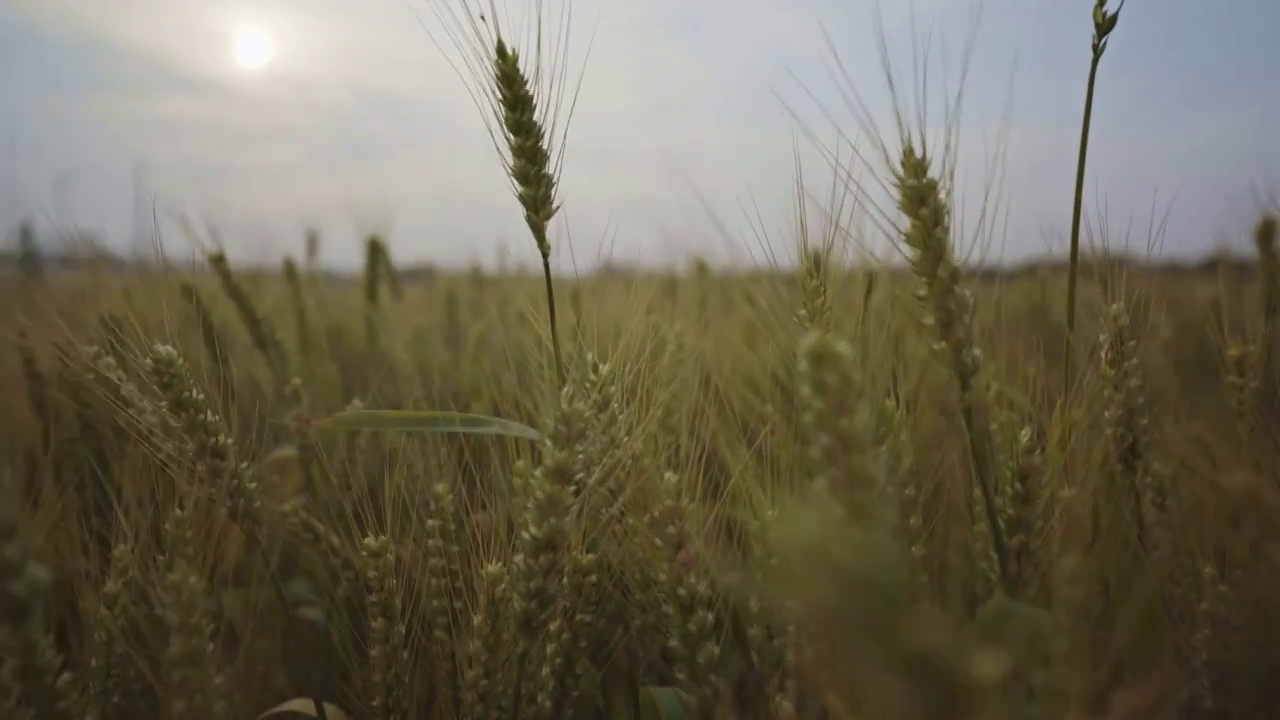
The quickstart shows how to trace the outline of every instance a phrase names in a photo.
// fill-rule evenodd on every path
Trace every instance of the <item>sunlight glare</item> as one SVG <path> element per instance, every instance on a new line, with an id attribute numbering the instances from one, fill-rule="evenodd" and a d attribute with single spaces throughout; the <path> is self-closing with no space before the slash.
<path id="1" fill-rule="evenodd" d="M 274 45 L 270 36 L 265 30 L 257 26 L 247 25 L 239 28 L 234 35 L 232 46 L 232 54 L 236 64 L 246 71 L 254 72 L 262 70 L 272 59 L 274 55 Z"/>

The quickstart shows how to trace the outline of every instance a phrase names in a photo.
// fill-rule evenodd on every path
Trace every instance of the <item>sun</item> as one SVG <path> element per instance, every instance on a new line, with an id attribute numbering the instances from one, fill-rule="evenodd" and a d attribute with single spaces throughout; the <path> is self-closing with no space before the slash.
<path id="1" fill-rule="evenodd" d="M 274 56 L 275 52 L 274 44 L 270 35 L 261 27 L 253 25 L 244 25 L 237 29 L 232 40 L 232 56 L 237 65 L 246 71 L 255 72 L 262 70 L 270 63 Z"/>

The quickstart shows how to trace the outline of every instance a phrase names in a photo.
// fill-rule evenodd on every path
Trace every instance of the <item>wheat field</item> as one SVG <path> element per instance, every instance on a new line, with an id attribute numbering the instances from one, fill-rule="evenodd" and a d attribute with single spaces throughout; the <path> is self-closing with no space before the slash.
<path id="1" fill-rule="evenodd" d="M 385 239 L 371 235 L 359 279 L 336 278 L 317 269 L 318 235 L 275 273 L 239 269 L 215 246 L 200 269 L 167 265 L 51 273 L 32 257 L 0 282 L 0 399 L 0 548 L 0 717 L 38 720 L 310 718 L 387 720 L 722 719 L 1270 718 L 1279 715 L 1280 484 L 1280 276 L 1274 216 L 1257 220 L 1253 259 L 1185 271 L 1080 254 L 1079 191 L 1069 264 L 1017 273 L 973 273 L 956 258 L 946 163 L 909 132 L 884 144 L 896 206 L 885 213 L 909 266 L 873 265 L 840 250 L 840 228 L 798 234 L 799 268 L 553 278 L 549 267 L 559 168 L 549 91 L 494 27 L 475 25 L 461 43 L 483 61 L 475 83 L 494 111 L 493 133 L 545 274 L 411 274 L 394 265 Z M 1119 12 L 1097 0 L 1090 93 Z"/>

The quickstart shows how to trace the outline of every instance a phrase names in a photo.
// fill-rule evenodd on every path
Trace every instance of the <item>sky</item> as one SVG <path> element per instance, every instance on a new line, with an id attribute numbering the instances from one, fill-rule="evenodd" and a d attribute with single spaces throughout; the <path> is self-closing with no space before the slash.
<path id="1" fill-rule="evenodd" d="M 178 217 L 214 228 L 234 261 L 269 264 L 302 252 L 304 228 L 320 228 L 326 266 L 357 267 L 363 234 L 383 233 L 398 263 L 533 265 L 538 260 L 480 112 L 469 95 L 474 79 L 453 69 L 461 58 L 436 11 L 464 0 L 6 0 L 0 10 L 0 227 L 31 217 L 43 229 L 83 228 L 99 234 L 116 250 L 135 248 L 139 219 L 152 222 L 171 256 L 192 254 L 207 235 L 182 230 Z M 938 140 L 948 97 L 964 88 L 956 171 L 958 244 L 979 247 L 989 263 L 1065 253 L 1092 26 L 1090 0 L 878 0 L 853 0 L 575 0 L 566 41 L 571 82 L 583 78 L 568 130 L 560 189 L 563 207 L 551 230 L 557 268 L 585 270 L 601 262 L 679 265 L 696 256 L 718 263 L 758 265 L 794 257 L 797 166 L 819 213 L 834 176 L 824 153 L 843 134 L 868 151 L 877 137 L 893 146 L 892 109 L 876 44 L 884 36 L 900 87 L 913 88 L 913 48 L 929 47 L 926 125 Z M 1274 28 L 1280 26 L 1280 4 L 1272 0 L 1129 0 L 1100 68 L 1084 206 L 1111 246 L 1144 253 L 1156 228 L 1160 255 L 1192 259 L 1222 247 L 1242 251 L 1262 203 L 1280 196 L 1280 84 L 1274 81 Z M 272 35 L 275 56 L 261 72 L 249 73 L 232 62 L 232 36 L 248 23 Z M 870 246 L 891 211 L 870 192 L 853 220 Z M 518 15 L 498 20 L 520 45 L 533 1 L 507 1 Z M 888 176 L 878 155 L 854 163 L 865 188 Z M 855 87 L 880 133 L 871 133 L 846 101 Z"/>

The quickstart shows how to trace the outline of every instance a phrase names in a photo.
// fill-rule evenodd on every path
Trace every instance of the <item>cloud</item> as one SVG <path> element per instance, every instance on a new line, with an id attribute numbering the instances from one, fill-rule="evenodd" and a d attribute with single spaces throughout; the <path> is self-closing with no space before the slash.
<path id="1" fill-rule="evenodd" d="M 48 48 L 17 79 L 29 104 L 10 110 L 24 137 L 21 165 L 34 197 L 66 166 L 108 166 L 75 193 L 77 215 L 127 237 L 130 197 L 122 182 L 134 162 L 145 159 L 154 189 L 173 205 L 218 216 L 250 237 L 280 236 L 289 248 L 305 224 L 321 224 L 333 235 L 353 235 L 355 224 L 391 224 L 393 249 L 402 258 L 457 262 L 494 256 L 497 236 L 520 248 L 525 230 L 467 86 L 427 32 L 438 25 L 428 0 L 260 0 L 256 2 L 11 0 L 0 15 Z M 785 243 L 791 202 L 795 124 L 783 100 L 824 134 L 827 126 L 799 84 L 817 92 L 817 103 L 850 121 L 825 60 L 822 22 L 881 120 L 886 112 L 869 1 L 822 0 L 578 0 L 569 62 L 576 73 L 593 41 L 570 136 L 562 189 L 578 258 L 593 256 L 605 236 L 619 260 L 679 261 L 691 254 L 744 257 L 754 242 L 740 207 L 755 202 L 771 236 Z M 1008 249 L 1012 256 L 1042 251 L 1041 229 L 1061 230 L 1072 171 L 1082 65 L 1044 56 L 1080 46 L 1088 24 L 1047 0 L 988 0 L 969 87 L 965 195 L 977 194 L 991 149 L 980 142 L 1000 125 L 1016 51 L 1026 54 L 1010 133 Z M 1199 194 L 1222 193 L 1234 171 L 1256 175 L 1274 167 L 1276 153 L 1252 152 L 1270 108 L 1230 96 L 1230 106 L 1141 114 L 1121 97 L 1101 97 L 1092 174 L 1121 205 L 1147 207 L 1153 187 L 1173 182 Z M 952 80 L 970 3 L 915 0 L 916 26 L 900 4 L 886 3 L 885 29 L 901 61 L 913 29 L 946 40 Z M 262 25 L 275 36 L 279 54 L 264 74 L 246 75 L 229 62 L 229 37 L 245 21 Z M 1104 70 L 1118 87 L 1145 77 L 1142 64 L 1122 58 Z M 737 236 L 726 243 L 708 219 L 698 192 Z M 1195 216 L 1221 215 L 1233 204 L 1199 198 Z M 801 141 L 812 184 L 829 175 Z M 266 252 L 257 240 L 232 247 L 233 253 Z M 1194 248 L 1199 225 L 1176 244 Z M 354 244 L 333 259 L 355 263 Z M 933 71 L 934 111 L 941 77 Z"/>

